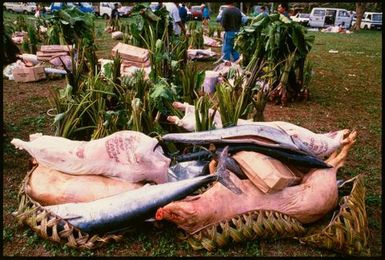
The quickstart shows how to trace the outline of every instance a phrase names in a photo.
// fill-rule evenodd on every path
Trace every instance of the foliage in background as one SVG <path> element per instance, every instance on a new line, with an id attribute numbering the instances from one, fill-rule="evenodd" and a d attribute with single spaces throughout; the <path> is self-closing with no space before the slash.
<path id="1" fill-rule="evenodd" d="M 294 22 L 279 14 L 272 14 L 268 16 L 260 15 L 252 19 L 249 23 L 249 25 L 242 28 L 235 42 L 235 48 L 241 52 L 243 57 L 243 63 L 250 75 L 246 86 L 250 97 L 254 96 L 253 89 L 261 71 L 261 64 L 268 65 L 272 78 L 269 82 L 271 86 L 269 96 L 273 100 L 283 105 L 287 104 L 288 100 L 293 100 L 297 99 L 303 87 L 303 73 L 306 57 L 311 49 L 314 37 L 307 35 L 307 30 L 299 24 Z"/>
<path id="2" fill-rule="evenodd" d="M 195 63 L 191 61 L 188 61 L 186 66 L 185 68 L 180 70 L 178 74 L 179 74 L 181 89 L 178 93 L 183 101 L 188 103 L 193 105 L 193 101 L 198 97 L 198 92 L 200 91 L 200 87 L 202 86 L 205 76 L 205 72 L 203 71 L 199 71 Z"/>
<path id="3" fill-rule="evenodd" d="M 196 130 L 194 131 L 205 131 L 214 129 L 214 117 L 218 110 L 214 109 L 214 111 L 210 116 L 209 109 L 213 106 L 213 102 L 211 100 L 210 96 L 206 94 L 206 95 L 202 96 L 195 100 L 194 99 L 195 112 L 195 116 Z"/>
<path id="4" fill-rule="evenodd" d="M 226 79 L 221 83 L 217 85 L 216 90 L 216 95 L 217 97 L 219 110 L 221 117 L 223 128 L 227 127 L 236 126 L 238 120 L 243 114 L 247 116 L 247 104 L 245 102 L 246 89 L 243 85 L 244 80 L 242 75 L 236 75 L 234 79 L 230 80 Z"/>
<path id="5" fill-rule="evenodd" d="M 203 31 L 203 27 L 201 26 L 200 26 L 195 29 L 192 30 L 189 39 L 189 48 L 194 49 L 203 49 L 204 45 Z"/>

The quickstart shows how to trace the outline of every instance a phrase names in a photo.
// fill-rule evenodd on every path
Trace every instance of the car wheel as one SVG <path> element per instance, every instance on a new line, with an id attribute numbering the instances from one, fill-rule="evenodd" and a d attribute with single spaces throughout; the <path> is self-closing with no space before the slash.
<path id="1" fill-rule="evenodd" d="M 364 25 L 364 29 L 367 30 L 368 28 L 369 30 L 368 25 Z"/>
<path id="2" fill-rule="evenodd" d="M 27 14 L 26 15 L 29 13 L 27 12 L 29 11 L 25 10 L 24 9 L 23 14 Z"/>
<path id="3" fill-rule="evenodd" d="M 107 14 L 103 14 L 103 18 L 105 19 L 109 19 L 109 15 Z"/>

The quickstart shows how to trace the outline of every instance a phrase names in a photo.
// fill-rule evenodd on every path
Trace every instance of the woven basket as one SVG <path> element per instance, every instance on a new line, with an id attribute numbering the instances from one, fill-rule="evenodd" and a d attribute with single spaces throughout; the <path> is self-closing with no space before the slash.
<path id="1" fill-rule="evenodd" d="M 354 181 L 350 195 L 342 197 L 340 201 L 340 208 L 337 214 L 335 214 L 330 223 L 320 231 L 314 233 L 299 239 L 300 242 L 319 247 L 329 249 L 350 255 L 361 255 L 365 256 L 370 255 L 370 250 L 368 247 L 367 239 L 369 234 L 365 204 L 365 189 L 363 175 L 359 175 L 346 182 Z"/>
<path id="2" fill-rule="evenodd" d="M 363 182 L 363 175 L 359 175 L 345 182 L 346 183 L 353 182 L 353 186 L 350 195 L 342 197 L 338 213 L 336 212 L 328 225 L 309 234 L 305 234 L 305 229 L 300 222 L 289 216 L 278 212 L 258 210 L 238 215 L 234 217 L 208 226 L 192 234 L 186 234 L 184 237 L 195 250 L 204 249 L 211 251 L 224 246 L 231 242 L 238 242 L 246 240 L 261 239 L 274 239 L 291 237 L 300 241 L 300 243 L 307 244 L 317 247 L 333 250 L 348 255 L 369 255 L 370 253 L 367 247 L 368 227 L 365 206 L 365 188 Z"/>
<path id="3" fill-rule="evenodd" d="M 37 166 L 36 164 L 27 174 L 22 182 L 19 194 L 19 205 L 18 210 L 12 213 L 16 218 L 20 224 L 26 224 L 42 238 L 57 242 L 62 243 L 74 248 L 91 249 L 99 247 L 111 241 L 120 241 L 124 236 L 120 234 L 104 235 L 90 235 L 75 227 L 60 217 L 44 209 L 40 204 L 29 197 L 25 192 L 25 186 L 28 181 L 31 174 Z"/>
<path id="4" fill-rule="evenodd" d="M 263 238 L 274 239 L 292 237 L 303 234 L 305 231 L 304 227 L 295 219 L 281 213 L 273 211 L 256 210 L 241 214 L 229 219 L 210 225 L 191 235 L 187 235 L 187 240 L 192 247 L 196 250 L 204 248 L 210 252 L 231 242 L 240 242 L 246 240 L 252 240 L 258 238 Z"/>
<path id="5" fill-rule="evenodd" d="M 330 249 L 350 255 L 366 255 L 371 254 L 367 248 L 368 227 L 365 206 L 365 188 L 363 182 L 363 176 L 359 175 L 346 182 L 354 181 L 351 193 L 341 199 L 339 211 L 327 226 L 321 230 L 308 235 L 300 222 L 293 218 L 279 212 L 259 210 L 247 212 L 205 227 L 192 234 L 188 234 L 184 237 L 194 250 L 203 249 L 211 251 L 224 246 L 230 243 L 256 239 L 276 239 L 292 237 L 303 243 L 318 247 Z M 13 214 L 19 222 L 27 225 L 42 238 L 65 244 L 73 248 L 92 249 L 103 246 L 107 243 L 121 240 L 124 234 L 92 235 L 88 234 L 73 226 L 67 221 L 45 209 L 25 193 L 25 186 L 28 182 L 30 176 L 37 166 L 36 164 L 27 174 L 22 182 L 19 194 L 19 207 Z"/>

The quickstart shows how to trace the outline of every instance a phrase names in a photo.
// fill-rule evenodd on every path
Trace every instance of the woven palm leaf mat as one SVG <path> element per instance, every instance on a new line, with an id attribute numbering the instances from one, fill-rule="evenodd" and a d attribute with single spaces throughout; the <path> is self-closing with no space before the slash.
<path id="1" fill-rule="evenodd" d="M 31 174 L 37 166 L 36 164 L 27 174 L 23 181 L 18 195 L 19 197 L 19 205 L 18 210 L 12 213 L 16 218 L 20 224 L 26 224 L 42 238 L 57 242 L 62 243 L 74 248 L 91 249 L 99 247 L 111 241 L 118 241 L 122 239 L 124 235 L 120 234 L 102 235 L 90 235 L 84 232 L 70 224 L 65 220 L 58 216 L 44 209 L 40 204 L 29 197 L 25 192 L 25 186 L 28 181 Z"/>
<path id="2" fill-rule="evenodd" d="M 343 197 L 340 202 L 340 207 L 328 225 L 320 231 L 307 234 L 304 226 L 295 219 L 279 212 L 259 210 L 249 212 L 235 216 L 228 220 L 224 220 L 204 228 L 190 235 L 186 235 L 185 238 L 193 249 L 205 249 L 211 251 L 231 243 L 257 239 L 278 239 L 291 237 L 297 239 L 302 243 L 338 251 L 350 255 L 368 255 L 367 243 L 368 229 L 365 205 L 365 188 L 363 182 L 363 176 L 359 175 L 344 183 L 352 181 L 353 185 L 350 195 Z M 123 238 L 123 233 L 100 235 L 90 235 L 73 226 L 59 216 L 45 210 L 40 204 L 29 197 L 25 192 L 25 186 L 37 165 L 27 173 L 22 183 L 19 193 L 19 207 L 13 214 L 20 224 L 26 224 L 42 238 L 65 244 L 73 248 L 88 249 L 100 247 L 109 242 L 118 241 Z"/>
<path id="3" fill-rule="evenodd" d="M 359 175 L 350 180 L 346 181 L 345 183 L 353 181 L 353 187 L 350 195 L 342 197 L 339 204 L 340 208 L 338 212 L 334 216 L 329 224 L 320 231 L 301 238 L 298 240 L 302 243 L 304 243 L 318 247 L 330 249 L 350 255 L 370 255 L 370 251 L 367 245 L 367 239 L 369 234 L 365 204 L 365 189 L 363 175 Z"/>

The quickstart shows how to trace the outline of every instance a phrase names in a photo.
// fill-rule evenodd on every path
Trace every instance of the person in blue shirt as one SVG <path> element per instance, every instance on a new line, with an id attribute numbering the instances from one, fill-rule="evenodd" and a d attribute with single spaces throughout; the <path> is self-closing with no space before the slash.
<path id="1" fill-rule="evenodd" d="M 204 25 L 208 25 L 209 19 L 210 21 L 210 13 L 208 7 L 204 4 L 202 4 L 202 11 L 203 23 Z"/>
<path id="2" fill-rule="evenodd" d="M 179 15 L 181 19 L 181 21 L 184 25 L 186 23 L 187 19 L 187 11 L 184 3 L 183 3 L 179 6 L 178 11 L 179 9 Z"/>

